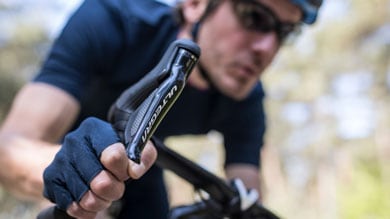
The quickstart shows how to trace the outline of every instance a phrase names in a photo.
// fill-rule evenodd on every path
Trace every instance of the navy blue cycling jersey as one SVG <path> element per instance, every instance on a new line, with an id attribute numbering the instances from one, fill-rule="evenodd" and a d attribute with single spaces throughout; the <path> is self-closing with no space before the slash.
<path id="1" fill-rule="evenodd" d="M 76 98 L 81 103 L 81 111 L 77 125 L 86 117 L 94 116 L 105 120 L 109 108 L 119 95 L 123 91 L 141 78 L 156 65 L 167 48 L 176 38 L 179 28 L 173 16 L 172 8 L 154 0 L 86 0 L 73 15 L 55 42 L 41 70 L 33 81 L 48 83 L 61 88 Z M 242 101 L 235 101 L 212 88 L 207 90 L 197 90 L 188 83 L 177 101 L 158 128 L 155 134 L 161 138 L 185 134 L 203 134 L 216 129 L 223 135 L 226 154 L 225 166 L 234 163 L 245 163 L 259 166 L 259 151 L 263 142 L 263 137 L 265 130 L 265 118 L 263 108 L 263 90 L 259 81 L 248 98 Z M 134 218 L 165 218 L 168 206 L 162 178 L 161 170 L 154 166 L 146 175 L 139 180 L 131 182 L 131 186 L 126 191 L 123 202 L 125 206 L 119 218 L 126 218 L 130 215 Z"/>

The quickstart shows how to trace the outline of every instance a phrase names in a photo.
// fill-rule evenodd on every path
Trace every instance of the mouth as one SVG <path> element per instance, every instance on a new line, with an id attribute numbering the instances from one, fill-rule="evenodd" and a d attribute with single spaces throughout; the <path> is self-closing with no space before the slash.
<path id="1" fill-rule="evenodd" d="M 245 64 L 237 64 L 234 69 L 235 75 L 238 79 L 243 80 L 248 80 L 252 79 L 252 78 L 257 76 L 258 68 L 254 67 L 253 65 Z"/>

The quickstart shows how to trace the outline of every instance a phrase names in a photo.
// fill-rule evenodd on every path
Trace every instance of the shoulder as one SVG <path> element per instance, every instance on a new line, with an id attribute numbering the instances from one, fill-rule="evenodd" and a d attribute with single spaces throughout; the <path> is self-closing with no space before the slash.
<path id="1" fill-rule="evenodd" d="M 137 19 L 141 20 L 147 24 L 153 25 L 158 23 L 162 18 L 166 17 L 170 17 L 172 12 L 172 6 L 169 5 L 160 0 L 109 0 L 111 1 L 103 0 L 87 0 L 90 1 L 97 2 L 103 6 L 107 9 L 114 12 L 122 17 L 122 19 Z"/>
<path id="2" fill-rule="evenodd" d="M 113 21 L 117 24 L 124 26 L 127 24 L 133 24 L 140 21 L 144 24 L 149 25 L 157 25 L 162 19 L 167 18 L 171 19 L 172 13 L 172 6 L 161 2 L 161 0 L 84 0 L 72 17 L 80 22 L 81 21 L 86 21 L 93 24 L 97 24 L 100 22 Z"/>

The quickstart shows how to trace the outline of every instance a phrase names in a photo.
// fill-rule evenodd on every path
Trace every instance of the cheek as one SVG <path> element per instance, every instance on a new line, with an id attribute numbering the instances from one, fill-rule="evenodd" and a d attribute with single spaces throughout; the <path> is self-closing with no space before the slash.
<path id="1" fill-rule="evenodd" d="M 226 35 L 220 35 L 220 37 L 210 36 L 209 40 L 205 44 L 201 45 L 204 53 L 202 53 L 201 58 L 204 57 L 204 61 L 209 63 L 208 67 L 213 67 L 212 65 L 216 65 L 215 67 L 225 67 L 230 63 L 234 61 L 235 57 L 239 56 L 240 52 L 244 50 L 245 46 L 245 41 L 243 41 L 241 37 L 235 35 L 239 34 L 228 34 Z"/>
<path id="2" fill-rule="evenodd" d="M 199 34 L 198 42 L 202 49 L 207 53 L 211 54 L 215 57 L 226 56 L 230 56 L 232 52 L 236 50 L 240 43 L 243 39 L 241 32 L 236 25 L 237 25 L 234 20 L 232 20 L 231 16 L 219 16 L 220 13 L 218 13 L 212 17 L 206 22 L 201 26 Z"/>
<path id="3" fill-rule="evenodd" d="M 200 63 L 207 69 L 205 70 L 214 71 L 217 69 L 221 68 L 226 65 L 226 58 L 230 56 L 229 47 L 226 46 L 222 39 L 219 40 L 213 36 L 211 36 L 208 41 L 203 44 L 200 44 L 202 51 L 202 53 L 200 57 Z"/>

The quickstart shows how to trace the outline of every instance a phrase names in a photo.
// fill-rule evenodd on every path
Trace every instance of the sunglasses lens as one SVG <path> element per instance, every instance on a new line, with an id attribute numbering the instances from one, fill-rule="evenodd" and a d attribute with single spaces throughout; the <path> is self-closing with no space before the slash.
<path id="1" fill-rule="evenodd" d="M 238 0 L 234 2 L 234 6 L 235 12 L 240 21 L 244 28 L 255 31 L 264 32 L 268 32 L 275 31 L 277 34 L 280 41 L 282 41 L 287 38 L 290 33 L 295 31 L 297 25 L 292 23 L 284 23 L 280 22 L 276 15 L 267 7 L 259 2 L 248 0 Z"/>
<path id="2" fill-rule="evenodd" d="M 245 28 L 256 31 L 267 32 L 274 30 L 276 27 L 278 22 L 277 21 L 272 15 L 271 13 L 264 8 L 260 7 L 259 8 L 256 4 L 245 1 L 235 1 L 237 2 L 236 7 L 236 12 L 240 20 L 240 21 Z"/>

